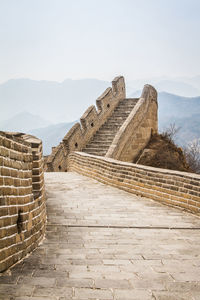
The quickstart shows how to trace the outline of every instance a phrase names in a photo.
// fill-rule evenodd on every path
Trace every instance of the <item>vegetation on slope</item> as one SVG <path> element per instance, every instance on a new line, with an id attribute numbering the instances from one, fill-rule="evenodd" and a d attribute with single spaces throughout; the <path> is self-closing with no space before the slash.
<path id="1" fill-rule="evenodd" d="M 162 168 L 167 169 L 182 171 L 189 172 L 193 172 L 193 171 L 187 162 L 183 151 L 180 147 L 176 146 L 172 139 L 165 133 L 161 134 L 157 134 L 153 135 L 147 146 L 138 160 L 137 163 L 149 166 Z"/>

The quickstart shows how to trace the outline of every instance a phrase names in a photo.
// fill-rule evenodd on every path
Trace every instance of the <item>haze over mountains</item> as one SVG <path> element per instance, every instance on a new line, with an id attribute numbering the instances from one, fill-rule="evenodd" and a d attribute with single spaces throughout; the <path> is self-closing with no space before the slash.
<path id="1" fill-rule="evenodd" d="M 2 129 L 5 128 L 5 130 L 10 131 L 26 132 L 34 128 L 46 127 L 52 123 L 48 121 L 40 117 L 41 116 L 34 115 L 26 111 L 23 111 L 6 120 L 2 121 L 0 119 L 0 126 Z"/>
<path id="2" fill-rule="evenodd" d="M 91 105 L 95 104 L 95 101 L 107 87 L 111 86 L 110 82 L 94 79 L 89 79 L 75 80 L 67 79 L 61 83 L 50 81 L 38 81 L 27 79 L 18 79 L 14 80 L 10 80 L 0 85 L 0 103 L 1 107 L 0 114 L 0 130 L 28 132 L 33 134 L 43 139 L 44 145 L 44 153 L 48 155 L 51 151 L 51 147 L 57 145 L 71 127 L 76 119 L 77 121 L 87 108 Z M 137 80 L 127 82 L 127 96 L 136 97 L 140 97 L 143 85 L 150 82 L 159 92 L 158 103 L 159 101 L 159 128 L 162 129 L 166 127 L 171 123 L 176 123 L 176 125 L 181 127 L 177 139 L 178 143 L 182 145 L 189 141 L 200 137 L 200 97 L 195 97 L 200 95 L 200 75 L 192 78 L 180 78 L 174 79 L 164 78 L 160 78 Z"/>
<path id="3" fill-rule="evenodd" d="M 53 146 L 57 146 L 62 140 L 63 138 L 69 130 L 74 124 L 76 122 L 72 122 L 68 123 L 61 123 L 53 125 L 47 126 L 47 127 L 30 130 L 29 133 L 42 139 L 43 143 L 43 149 L 44 155 L 46 155 L 50 154 Z"/>
<path id="4" fill-rule="evenodd" d="M 135 91 L 140 90 L 142 89 L 143 85 L 147 83 L 152 85 L 160 92 L 167 92 L 173 94 L 174 94 L 185 97 L 195 97 L 200 96 L 200 75 L 193 77 L 189 78 L 185 77 L 175 78 L 172 79 L 167 77 L 153 78 L 148 78 L 139 80 L 135 80 L 128 82 L 128 85 L 135 88 Z"/>
<path id="5" fill-rule="evenodd" d="M 10 80 L 5 83 L 0 85 L 0 102 L 2 108 L 0 112 L 0 120 L 6 120 L 24 111 L 25 111 L 38 116 L 53 123 L 70 122 L 80 117 L 86 108 L 87 110 L 88 103 L 93 103 L 95 98 L 96 98 L 109 86 L 109 82 L 93 79 L 73 80 L 67 79 L 61 83 L 50 81 L 38 81 L 27 79 L 18 79 L 14 80 Z"/>
<path id="6" fill-rule="evenodd" d="M 200 138 L 200 97 L 183 97 L 163 92 L 160 92 L 158 99 L 158 109 L 159 127 L 160 131 L 165 130 L 171 124 L 175 124 L 177 128 L 179 127 L 180 129 L 176 137 L 176 141 L 180 146 L 184 146 L 191 141 L 197 138 Z"/>

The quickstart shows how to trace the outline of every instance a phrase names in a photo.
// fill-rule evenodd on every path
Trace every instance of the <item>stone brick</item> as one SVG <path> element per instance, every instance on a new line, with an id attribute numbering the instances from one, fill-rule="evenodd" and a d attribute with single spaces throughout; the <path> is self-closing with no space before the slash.
<path id="1" fill-rule="evenodd" d="M 107 290 L 89 289 L 91 288 L 84 289 L 86 288 L 75 288 L 75 294 L 74 299 L 94 299 L 105 299 L 110 300 L 108 299 L 113 299 L 111 291 Z"/>
<path id="2" fill-rule="evenodd" d="M 0 184 L 1 188 L 0 207 L 0 249 L 5 248 L 5 251 L 0 251 L 0 272 L 5 270 L 22 258 L 28 253 L 36 248 L 44 233 L 44 225 L 46 218 L 45 202 L 34 201 L 34 197 L 32 191 L 32 162 L 33 158 L 31 146 L 29 143 L 23 141 L 23 135 L 19 139 L 12 134 L 0 133 L 0 139 L 5 147 L 0 147 L 0 161 L 2 166 L 0 169 Z M 32 224 L 32 216 L 30 219 L 30 212 L 35 208 L 34 215 L 36 218 Z M 42 179 L 43 173 L 43 169 L 41 166 L 39 178 Z M 42 157 L 41 148 L 38 148 L 38 157 Z M 41 185 L 41 194 L 44 194 L 44 185 Z M 1 135 L 5 135 L 7 137 L 2 139 Z M 34 147 L 34 156 L 37 150 Z M 28 223 L 24 223 L 27 219 Z"/>

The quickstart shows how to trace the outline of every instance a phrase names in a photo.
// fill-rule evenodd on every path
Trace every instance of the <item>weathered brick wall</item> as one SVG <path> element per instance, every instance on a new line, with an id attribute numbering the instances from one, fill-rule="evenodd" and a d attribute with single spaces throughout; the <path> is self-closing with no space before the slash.
<path id="1" fill-rule="evenodd" d="M 183 208 L 195 213 L 200 213 L 200 175 L 189 173 L 155 168 L 146 166 L 123 162 L 108 158 L 98 156 L 94 156 L 80 152 L 74 152 L 69 155 L 68 163 L 69 163 L 69 171 L 74 171 L 97 180 L 101 182 L 124 190 L 132 193 L 156 200 L 166 204 Z"/>
<path id="2" fill-rule="evenodd" d="M 48 157 L 47 162 L 47 171 L 67 171 L 67 157 L 70 152 L 75 151 L 81 151 L 88 142 L 94 135 L 101 126 L 102 126 L 118 104 L 120 100 L 125 99 L 126 94 L 125 91 L 125 85 L 124 78 L 121 76 L 115 78 L 112 82 L 112 87 L 108 88 L 96 101 L 97 110 L 94 105 L 89 107 L 80 119 L 80 123 L 76 123 L 69 131 L 58 146 L 53 149 L 52 154 Z"/>
<path id="3" fill-rule="evenodd" d="M 22 258 L 28 253 L 35 249 L 43 237 L 45 231 L 46 213 L 44 186 L 43 158 L 42 155 L 42 142 L 34 137 L 22 134 L 15 134 L 0 132 L 0 272 L 2 272 Z"/>

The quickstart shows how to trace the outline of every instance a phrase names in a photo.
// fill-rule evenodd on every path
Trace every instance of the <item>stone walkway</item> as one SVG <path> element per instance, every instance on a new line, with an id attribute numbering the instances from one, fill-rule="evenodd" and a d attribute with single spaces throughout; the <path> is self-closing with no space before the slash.
<path id="1" fill-rule="evenodd" d="M 180 210 L 162 205 L 149 199 L 141 198 L 74 173 L 46 173 L 46 189 L 48 193 L 47 207 L 48 211 L 48 221 L 46 238 L 37 250 L 22 262 L 18 264 L 0 278 L 0 300 L 71 300 L 91 299 L 108 300 L 112 299 L 121 300 L 144 300 L 148 299 L 165 300 L 177 300 L 181 299 L 192 300 L 200 299 L 200 218 Z"/>

